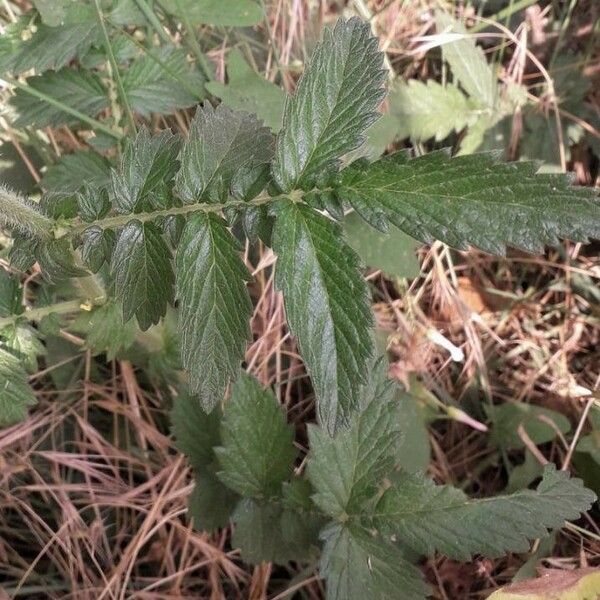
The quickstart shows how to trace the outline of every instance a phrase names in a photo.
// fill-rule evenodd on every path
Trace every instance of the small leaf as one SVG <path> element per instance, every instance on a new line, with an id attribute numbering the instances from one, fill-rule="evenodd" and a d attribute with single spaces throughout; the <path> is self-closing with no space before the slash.
<path id="1" fill-rule="evenodd" d="M 497 97 L 496 77 L 489 65 L 481 48 L 475 44 L 474 38 L 468 36 L 463 25 L 447 13 L 436 11 L 436 21 L 438 32 L 443 33 L 451 32 L 465 37 L 455 40 L 442 46 L 443 57 L 449 64 L 452 72 L 470 97 L 481 102 L 484 106 L 492 108 L 496 105 Z"/>
<path id="2" fill-rule="evenodd" d="M 197 71 L 190 69 L 184 53 L 177 49 L 170 47 L 165 47 L 158 49 L 152 50 L 152 55 L 147 54 L 136 60 L 123 70 L 122 80 L 125 91 L 132 110 L 147 118 L 151 113 L 168 114 L 178 109 L 186 108 L 197 104 L 204 96 L 204 79 Z"/>
<path id="3" fill-rule="evenodd" d="M 409 235 L 427 243 L 437 239 L 462 250 L 472 245 L 491 253 L 504 254 L 506 244 L 531 252 L 541 251 L 544 244 L 556 244 L 561 236 L 577 241 L 585 241 L 590 237 L 600 237 L 600 204 L 593 189 L 569 186 L 569 177 L 558 175 L 535 175 L 535 165 L 528 163 L 498 163 L 494 155 L 480 154 L 450 158 L 446 152 L 433 152 L 422 157 L 410 159 L 405 153 L 397 153 L 372 164 L 357 162 L 342 172 L 340 184 L 336 191 L 339 198 L 350 203 L 357 212 L 375 227 L 382 228 L 388 220 Z"/>
<path id="4" fill-rule="evenodd" d="M 341 157 L 359 146 L 364 140 L 365 131 L 379 116 L 376 110 L 384 95 L 383 85 L 386 72 L 382 70 L 383 54 L 378 51 L 377 40 L 371 34 L 369 24 L 354 18 L 347 21 L 339 20 L 334 29 L 326 29 L 298 85 L 295 96 L 287 99 L 284 113 L 283 126 L 277 140 L 277 146 L 273 169 L 273 176 L 276 183 L 283 192 L 288 192 L 295 188 L 310 189 L 325 176 L 329 176 L 338 167 Z"/>
<path id="5" fill-rule="evenodd" d="M 418 277 L 420 273 L 420 265 L 415 251 L 421 245 L 415 240 L 401 231 L 396 229 L 386 233 L 382 233 L 370 226 L 355 213 L 351 213 L 345 217 L 343 223 L 345 234 L 349 244 L 357 253 L 366 265 L 379 269 L 389 276 L 412 278 Z"/>
<path id="6" fill-rule="evenodd" d="M 159 0 L 162 7 L 168 12 L 181 18 L 183 14 L 194 24 L 207 24 L 217 26 L 243 27 L 255 25 L 263 19 L 264 15 L 260 5 L 253 0 L 228 0 L 224 3 L 220 0 Z"/>
<path id="7" fill-rule="evenodd" d="M 47 71 L 41 75 L 27 78 L 27 84 L 33 89 L 73 109 L 90 116 L 94 116 L 109 106 L 107 91 L 99 78 L 94 74 L 86 71 L 69 68 L 64 68 L 58 71 Z M 61 125 L 71 125 L 79 122 L 76 118 L 52 104 L 18 88 L 9 103 L 18 112 L 18 118 L 13 122 L 16 127 L 31 126 L 41 128 L 48 126 L 57 127 Z"/>
<path id="8" fill-rule="evenodd" d="M 239 49 L 232 49 L 229 55 L 227 71 L 228 79 L 227 85 L 216 82 L 211 82 L 206 85 L 208 91 L 213 95 L 221 99 L 224 104 L 233 110 L 244 111 L 254 114 L 276 133 L 281 127 L 285 97 L 285 92 L 278 86 L 263 78 L 247 63 Z"/>
<path id="9" fill-rule="evenodd" d="M 122 313 L 120 306 L 111 300 L 90 312 L 82 311 L 73 326 L 73 330 L 86 334 L 86 346 L 91 349 L 94 354 L 106 353 L 107 360 L 112 361 L 123 352 L 131 347 L 135 340 L 136 329 L 135 321 L 131 320 L 123 324 Z"/>
<path id="10" fill-rule="evenodd" d="M 18 279 L 10 274 L 4 269 L 0 267 L 0 317 L 8 317 L 12 315 L 20 314 L 23 310 L 21 303 L 21 293 Z"/>
<path id="11" fill-rule="evenodd" d="M 278 257 L 276 272 L 276 286 L 283 292 L 287 318 L 291 331 L 297 337 L 301 352 L 313 382 L 318 403 L 318 416 L 330 432 L 334 432 L 339 425 L 346 422 L 351 412 L 358 404 L 359 386 L 364 380 L 367 360 L 372 352 L 372 344 L 369 333 L 372 320 L 368 299 L 368 289 L 358 269 L 357 255 L 345 244 L 338 225 L 306 206 L 285 201 L 276 205 L 276 220 L 273 235 L 273 248 Z"/>
<path id="12" fill-rule="evenodd" d="M 195 475 L 195 484 L 188 502 L 188 515 L 194 519 L 194 527 L 199 530 L 211 531 L 227 526 L 238 501 L 240 497 L 228 488 L 211 472 L 203 470 Z"/>
<path id="13" fill-rule="evenodd" d="M 220 104 L 215 110 L 208 102 L 205 107 L 198 109 L 190 128 L 189 138 L 183 147 L 180 154 L 181 168 L 176 177 L 176 191 L 185 204 L 197 203 L 201 200 L 214 203 L 225 201 L 238 180 L 263 169 L 273 155 L 272 135 L 255 117 L 247 113 L 235 112 Z"/>
<path id="14" fill-rule="evenodd" d="M 390 105 L 390 113 L 398 122 L 398 138 L 410 137 L 414 141 L 426 141 L 433 138 L 437 141 L 443 140 L 453 131 L 458 132 L 476 120 L 480 111 L 477 104 L 465 96 L 456 86 L 449 84 L 444 86 L 433 80 L 428 80 L 424 83 L 417 80 L 397 83 L 390 91 L 388 98 Z"/>
<path id="15" fill-rule="evenodd" d="M 261 499 L 275 497 L 281 493 L 282 482 L 289 477 L 296 451 L 293 445 L 293 428 L 287 424 L 282 409 L 271 391 L 263 389 L 253 377 L 243 373 L 235 383 L 230 400 L 226 404 L 222 426 L 222 447 L 215 449 L 222 469 L 218 474 L 220 479 L 230 488 L 243 495 Z"/>
<path id="16" fill-rule="evenodd" d="M 77 194 L 78 212 L 82 219 L 87 222 L 92 222 L 102 218 L 107 215 L 110 209 L 110 203 L 105 189 L 100 189 L 92 187 L 85 183 L 82 192 Z"/>
<path id="17" fill-rule="evenodd" d="M 327 598 L 334 600 L 364 599 L 375 600 L 425 600 L 428 591 L 420 576 L 419 570 L 405 559 L 398 547 L 380 537 L 374 537 L 368 532 L 356 526 L 347 527 L 337 524 L 332 524 L 320 535 L 325 542 L 319 569 L 327 584 Z"/>
<path id="18" fill-rule="evenodd" d="M 157 323 L 166 312 L 167 306 L 173 299 L 174 277 L 169 249 L 155 225 L 149 222 L 143 223 L 132 219 L 120 232 L 112 258 L 111 271 L 115 281 L 115 296 L 123 305 L 123 323 L 136 316 L 141 329 L 146 330 L 152 325 Z"/>
<path id="19" fill-rule="evenodd" d="M 188 220 L 179 243 L 176 260 L 177 286 L 177 297 L 180 307 L 179 329 L 181 337 L 182 363 L 189 374 L 191 391 L 199 396 L 199 401 L 206 410 L 212 409 L 223 398 L 228 382 L 238 374 L 243 358 L 247 341 L 250 336 L 249 323 L 252 312 L 252 305 L 245 285 L 250 276 L 239 254 L 238 243 L 229 232 L 223 219 L 214 214 L 197 213 Z"/>
<path id="20" fill-rule="evenodd" d="M 35 405 L 37 401 L 27 381 L 27 375 L 22 366 L 18 358 L 0 345 L 0 390 L 3 390 L 0 394 L 0 427 L 6 427 L 23 420 L 27 417 L 27 411 L 28 407 Z"/>
<path id="21" fill-rule="evenodd" d="M 83 232 L 82 237 L 81 257 L 85 265 L 89 268 L 92 273 L 96 273 L 101 269 L 105 262 L 109 263 L 115 243 L 116 237 L 114 231 L 94 226 L 88 228 Z"/>
<path id="22" fill-rule="evenodd" d="M 41 187 L 49 191 L 76 192 L 86 185 L 96 188 L 104 187 L 110 181 L 110 163 L 98 153 L 89 151 L 80 151 L 72 154 L 63 155 L 56 163 L 48 168 L 40 183 Z"/>
<path id="23" fill-rule="evenodd" d="M 567 473 L 556 470 L 554 465 L 546 466 L 543 480 L 535 491 L 525 490 L 510 495 L 479 499 L 469 499 L 461 490 L 448 486 L 437 486 L 422 476 L 403 474 L 397 476 L 393 486 L 386 490 L 375 509 L 375 525 L 385 533 L 398 536 L 405 545 L 420 553 L 431 555 L 435 549 L 450 557 L 460 560 L 470 560 L 471 555 L 477 553 L 493 558 L 508 551 L 525 552 L 529 547 L 529 539 L 547 537 L 548 529 L 561 527 L 565 520 L 578 518 L 581 512 L 588 510 L 596 498 L 594 493 L 583 487 L 581 480 L 569 478 Z"/>
<path id="24" fill-rule="evenodd" d="M 394 384 L 386 378 L 386 361 L 379 360 L 366 393 L 366 402 L 359 413 L 353 416 L 347 429 L 341 431 L 333 438 L 317 426 L 309 425 L 310 455 L 307 470 L 309 479 L 316 490 L 313 500 L 323 512 L 334 518 L 343 518 L 348 515 L 360 514 L 375 493 L 384 476 L 393 466 L 397 455 L 400 429 L 392 397 Z"/>
<path id="25" fill-rule="evenodd" d="M 74 261 L 74 254 L 69 241 L 66 237 L 61 238 L 45 240 L 39 243 L 36 247 L 36 257 L 42 272 L 47 281 L 53 283 L 63 281 L 70 278 L 81 277 L 88 274 L 86 270 L 76 265 Z"/>
<path id="26" fill-rule="evenodd" d="M 45 354 L 45 349 L 38 336 L 38 332 L 25 323 L 20 322 L 8 326 L 0 330 L 0 346 L 18 358 L 28 372 L 33 373 L 38 369 L 38 362 L 37 357 Z"/>
<path id="27" fill-rule="evenodd" d="M 135 138 L 128 143 L 122 157 L 120 166 L 118 171 L 112 171 L 109 192 L 110 198 L 116 210 L 121 213 L 130 213 L 150 210 L 153 206 L 162 205 L 165 197 L 168 193 L 167 187 L 177 171 L 178 165 L 176 158 L 179 147 L 179 137 L 166 130 L 156 135 L 152 136 L 146 127 L 142 127 Z"/>

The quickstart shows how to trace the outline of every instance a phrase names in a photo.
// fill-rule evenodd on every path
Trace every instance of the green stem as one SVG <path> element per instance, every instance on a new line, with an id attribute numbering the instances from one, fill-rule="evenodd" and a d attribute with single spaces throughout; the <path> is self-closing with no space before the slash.
<path id="1" fill-rule="evenodd" d="M 152 9 L 145 0 L 134 0 L 140 10 L 155 30 L 161 39 L 165 42 L 171 44 L 173 43 L 170 37 L 166 32 L 163 27 L 160 21 Z"/>
<path id="2" fill-rule="evenodd" d="M 109 37 L 104 18 L 100 5 L 100 0 L 94 0 L 97 15 L 103 34 L 105 47 L 111 68 L 113 77 L 123 104 L 129 125 L 134 134 L 136 131 L 135 120 L 123 85 L 118 66 Z"/>
<path id="3" fill-rule="evenodd" d="M 4 224 L 8 227 L 33 236 L 37 238 L 50 238 L 54 226 L 54 222 L 41 212 L 38 206 L 26 198 L 18 194 L 3 186 L 0 186 L 0 223 Z"/>
<path id="4" fill-rule="evenodd" d="M 12 315 L 8 317 L 0 318 L 0 328 L 2 328 L 13 324 L 18 320 L 24 318 L 29 321 L 36 322 L 42 320 L 43 318 L 52 314 L 64 314 L 74 312 L 81 310 L 82 304 L 82 300 L 72 300 L 57 303 L 28 310 L 19 315 Z"/>
<path id="5" fill-rule="evenodd" d="M 3 78 L 6 82 L 28 94 L 33 96 L 53 106 L 87 124 L 92 128 L 102 132 L 118 140 L 122 139 L 123 134 L 105 125 L 99 121 L 43 93 L 28 85 L 4 75 Z"/>
<path id="6" fill-rule="evenodd" d="M 110 228 L 114 228 L 126 225 L 129 221 L 136 220 L 142 222 L 152 221 L 160 217 L 164 217 L 176 215 L 183 215 L 195 212 L 206 212 L 210 213 L 219 212 L 227 208 L 242 206 L 256 206 L 268 203 L 287 196 L 270 196 L 263 194 L 251 201 L 237 200 L 229 200 L 225 203 L 213 204 L 209 204 L 204 202 L 174 207 L 146 213 L 125 214 L 108 217 L 89 223 L 82 222 L 78 219 L 74 219 L 71 223 L 71 228 L 65 233 L 68 235 L 76 235 L 81 233 L 92 225 L 103 229 Z M 69 225 L 67 222 L 66 226 L 68 229 Z"/>
<path id="7" fill-rule="evenodd" d="M 491 16 L 487 18 L 485 22 L 480 22 L 471 28 L 469 29 L 469 33 L 477 33 L 490 26 L 489 21 L 501 21 L 508 18 L 513 14 L 538 2 L 538 0 L 519 0 L 513 3 Z"/>

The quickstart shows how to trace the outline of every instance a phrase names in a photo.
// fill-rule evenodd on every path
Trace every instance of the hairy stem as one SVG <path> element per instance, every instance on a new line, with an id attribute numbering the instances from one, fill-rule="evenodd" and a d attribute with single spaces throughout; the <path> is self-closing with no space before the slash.
<path id="1" fill-rule="evenodd" d="M 50 238 L 54 224 L 53 221 L 42 213 L 37 205 L 19 194 L 3 186 L 0 186 L 0 224 L 16 229 L 22 233 L 28 234 L 38 238 Z"/>

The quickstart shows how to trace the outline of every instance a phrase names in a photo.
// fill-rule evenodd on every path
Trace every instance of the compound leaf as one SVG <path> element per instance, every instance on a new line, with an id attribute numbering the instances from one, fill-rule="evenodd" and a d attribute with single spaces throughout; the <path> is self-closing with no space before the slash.
<path id="1" fill-rule="evenodd" d="M 247 341 L 250 336 L 249 322 L 252 312 L 252 305 L 245 285 L 250 276 L 239 254 L 239 245 L 227 229 L 225 221 L 215 214 L 197 213 L 188 220 L 178 246 L 176 261 L 177 295 L 180 306 L 179 326 L 183 365 L 189 373 L 190 387 L 206 410 L 212 409 L 222 398 L 229 382 L 238 373 Z"/>
<path id="2" fill-rule="evenodd" d="M 333 518 L 362 513 L 367 501 L 371 499 L 383 477 L 391 468 L 395 462 L 400 436 L 398 419 L 392 397 L 394 384 L 386 378 L 386 362 L 380 359 L 367 389 L 366 405 L 352 417 L 348 428 L 340 431 L 333 439 L 323 429 L 309 425 L 309 436 L 311 452 L 308 464 L 308 476 L 316 491 L 313 499 L 322 511 Z"/>
<path id="3" fill-rule="evenodd" d="M 390 113 L 397 120 L 399 129 L 397 138 L 409 137 L 415 141 L 425 141 L 433 137 L 436 141 L 444 140 L 452 131 L 459 131 L 476 120 L 480 111 L 475 103 L 469 99 L 455 86 L 450 84 L 442 85 L 431 79 L 424 83 L 417 80 L 410 80 L 405 83 L 399 83 L 389 92 Z"/>
<path id="4" fill-rule="evenodd" d="M 156 225 L 150 222 L 143 223 L 137 220 L 132 220 L 127 223 L 120 232 L 112 257 L 111 269 L 115 282 L 115 296 L 123 305 L 123 323 L 136 316 L 141 329 L 146 330 L 152 325 L 157 323 L 166 312 L 167 306 L 173 299 L 174 274 L 172 269 L 170 252 Z"/>
<path id="5" fill-rule="evenodd" d="M 581 480 L 569 478 L 567 473 L 556 470 L 552 464 L 545 468 L 543 479 L 536 490 L 524 490 L 510 495 L 479 499 L 469 499 L 461 490 L 448 486 L 438 486 L 423 476 L 403 474 L 397 477 L 393 485 L 385 491 L 375 510 L 375 523 L 384 533 L 398 536 L 404 544 L 423 554 L 430 554 L 437 550 L 450 557 L 462 560 L 469 560 L 472 554 L 479 553 L 489 557 L 500 556 L 507 551 L 524 552 L 529 548 L 528 540 L 548 536 L 548 529 L 561 527 L 565 520 L 578 518 L 581 512 L 587 510 L 595 500 L 595 494 L 582 486 Z"/>
<path id="6" fill-rule="evenodd" d="M 418 569 L 406 560 L 397 546 L 379 537 L 373 537 L 370 533 L 357 526 L 346 527 L 338 524 L 332 524 L 320 535 L 325 542 L 319 570 L 326 580 L 327 588 L 327 597 L 333 600 L 343 600 L 358 598 L 367 598 L 375 600 L 425 600 L 428 591 L 420 576 Z"/>
<path id="7" fill-rule="evenodd" d="M 557 244 L 559 237 L 567 237 L 575 241 L 586 241 L 588 237 L 600 237 L 600 206 L 594 189 L 571 187 L 569 178 L 562 175 L 535 174 L 536 166 L 532 163 L 498 163 L 493 154 L 478 154 L 452 158 L 445 152 L 439 151 L 411 160 L 406 153 L 397 153 L 372 164 L 357 162 L 342 172 L 340 184 L 336 192 L 339 198 L 349 202 L 358 213 L 375 227 L 384 228 L 388 220 L 409 235 L 427 243 L 437 239 L 457 248 L 466 249 L 470 244 L 491 253 L 504 254 L 506 244 L 532 252 L 541 251 L 544 244 Z"/>
<path id="8" fill-rule="evenodd" d="M 123 85 L 132 110 L 147 118 L 152 113 L 168 114 L 178 109 L 190 107 L 195 104 L 204 97 L 204 80 L 197 71 L 191 69 L 188 64 L 184 53 L 172 47 L 164 47 L 153 51 L 151 55 L 147 54 L 135 61 L 124 70 L 122 77 Z"/>
<path id="9" fill-rule="evenodd" d="M 64 68 L 58 71 L 49 71 L 37 76 L 28 78 L 27 83 L 31 88 L 64 105 L 87 115 L 93 116 L 109 106 L 107 91 L 99 78 L 94 74 L 86 71 L 68 68 Z M 77 119 L 57 106 L 30 94 L 18 88 L 9 103 L 17 110 L 18 116 L 14 123 L 16 127 L 33 126 L 39 128 L 50 126 L 55 127 L 65 124 L 78 123 Z"/>
<path id="10" fill-rule="evenodd" d="M 239 49 L 233 49 L 229 55 L 227 72 L 228 76 L 228 81 L 227 85 L 217 82 L 211 82 L 206 85 L 208 91 L 219 98 L 227 106 L 234 110 L 245 111 L 257 115 L 272 131 L 277 132 L 281 127 L 285 97 L 285 93 L 281 88 L 262 77 L 247 63 Z"/>
<path id="11" fill-rule="evenodd" d="M 369 24 L 354 18 L 347 21 L 339 20 L 334 29 L 326 29 L 298 85 L 295 96 L 288 98 L 285 106 L 282 130 L 279 134 L 273 169 L 274 180 L 282 191 L 288 192 L 295 188 L 310 189 L 325 176 L 329 176 L 337 167 L 342 156 L 356 148 L 364 141 L 365 130 L 379 115 L 376 110 L 384 95 L 383 84 L 386 75 L 382 68 L 383 54 L 378 51 L 377 39 L 371 36 Z"/>
<path id="12" fill-rule="evenodd" d="M 339 225 L 303 205 L 282 201 L 276 207 L 276 220 L 273 235 L 273 248 L 278 257 L 276 272 L 276 285 L 283 292 L 287 318 L 291 330 L 298 340 L 301 352 L 313 382 L 318 402 L 318 413 L 321 421 L 331 433 L 347 419 L 350 413 L 358 404 L 359 384 L 363 382 L 366 363 L 373 349 L 369 331 L 372 321 L 368 300 L 368 289 L 358 269 L 358 258 L 352 249 L 344 242 Z"/>
<path id="13" fill-rule="evenodd" d="M 18 422 L 26 418 L 27 414 L 27 408 L 36 404 L 37 402 L 32 390 L 27 381 L 27 375 L 21 364 L 20 359 L 4 348 L 0 346 L 0 389 L 3 391 L 0 395 L 0 427 L 5 427 Z"/>
<path id="14" fill-rule="evenodd" d="M 245 496 L 253 497 L 258 499 L 276 497 L 280 494 L 283 481 L 289 477 L 296 452 L 293 443 L 293 428 L 286 423 L 285 416 L 272 391 L 263 389 L 257 380 L 243 373 L 234 384 L 231 397 L 225 408 L 221 433 L 223 446 L 215 450 L 222 468 L 218 474 L 221 480 L 230 488 Z"/>
<path id="15" fill-rule="evenodd" d="M 230 193 L 235 190 L 254 173 L 258 176 L 260 172 L 264 171 L 273 154 L 272 135 L 254 116 L 247 113 L 235 112 L 220 104 L 215 110 L 208 102 L 204 107 L 198 109 L 190 127 L 189 139 L 183 146 L 180 155 L 181 166 L 176 178 L 176 191 L 183 202 L 189 204 L 203 201 L 215 203 L 225 201 Z"/>

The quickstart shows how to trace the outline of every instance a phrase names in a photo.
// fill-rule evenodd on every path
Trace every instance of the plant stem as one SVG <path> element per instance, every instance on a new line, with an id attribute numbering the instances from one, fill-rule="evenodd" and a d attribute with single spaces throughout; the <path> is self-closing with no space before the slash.
<path id="1" fill-rule="evenodd" d="M 79 120 L 87 124 L 92 128 L 102 132 L 118 140 L 122 139 L 123 133 L 105 125 L 99 121 L 43 93 L 28 85 L 4 75 L 3 79 L 8 83 L 28 94 L 33 96 L 73 116 Z"/>
<path id="2" fill-rule="evenodd" d="M 0 318 L 0 328 L 2 328 L 12 324 L 19 319 L 24 318 L 29 321 L 39 321 L 45 317 L 54 314 L 64 314 L 81 310 L 82 304 L 82 300 L 70 300 L 28 310 L 21 314 L 17 315 L 12 315 L 8 317 Z"/>
<path id="3" fill-rule="evenodd" d="M 185 10 L 183 9 L 179 0 L 176 0 L 177 10 L 178 8 L 178 14 L 186 30 L 187 35 L 186 37 L 202 71 L 203 74 L 207 81 L 210 81 L 214 78 L 210 66 L 207 61 L 205 56 L 197 41 L 194 29 Z"/>
<path id="4" fill-rule="evenodd" d="M 50 238 L 54 226 L 54 222 L 41 212 L 36 204 L 26 198 L 3 186 L 0 186 L 0 222 L 11 228 L 13 228 L 38 238 Z"/>
<path id="5" fill-rule="evenodd" d="M 161 23 L 152 9 L 147 3 L 146 0 L 135 0 L 135 2 L 138 7 L 155 30 L 161 39 L 165 42 L 171 44 L 173 43 L 170 37 L 166 32 L 163 27 Z"/>
<path id="6" fill-rule="evenodd" d="M 134 134 L 136 131 L 135 120 L 123 85 L 118 66 L 113 50 L 106 26 L 102 11 L 100 5 L 100 0 L 94 0 L 97 15 L 104 37 L 104 43 L 112 73 L 111 74 L 116 84 L 119 95 L 123 104 L 129 125 Z"/>

